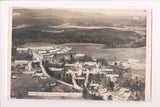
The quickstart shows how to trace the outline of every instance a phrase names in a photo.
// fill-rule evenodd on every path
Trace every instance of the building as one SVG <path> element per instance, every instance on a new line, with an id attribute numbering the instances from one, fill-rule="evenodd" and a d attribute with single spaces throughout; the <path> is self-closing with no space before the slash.
<path id="1" fill-rule="evenodd" d="M 84 57 L 86 55 L 84 54 L 75 54 L 76 57 Z"/>
<path id="2" fill-rule="evenodd" d="M 50 53 L 54 53 L 58 51 L 57 49 L 53 49 L 49 50 Z"/>
<path id="3" fill-rule="evenodd" d="M 25 52 L 25 53 L 29 52 L 29 49 L 27 48 L 18 48 L 16 49 L 18 53 L 22 53 Z"/>
<path id="4" fill-rule="evenodd" d="M 54 55 L 48 54 L 41 54 L 43 58 L 43 60 L 46 60 L 50 62 L 51 64 L 53 61 L 53 59 Z"/>
<path id="5" fill-rule="evenodd" d="M 98 87 L 99 85 L 100 84 L 92 83 L 89 85 L 92 87 Z"/>
<path id="6" fill-rule="evenodd" d="M 84 62 L 85 65 L 94 66 L 96 66 L 97 62 Z"/>
<path id="7" fill-rule="evenodd" d="M 42 73 L 35 73 L 36 76 L 41 76 L 45 74 Z"/>
<path id="8" fill-rule="evenodd" d="M 71 47 L 66 47 L 67 52 L 68 51 L 72 49 Z"/>
<path id="9" fill-rule="evenodd" d="M 80 60 L 80 59 L 84 58 L 85 54 L 75 54 L 73 55 L 74 59 Z"/>
<path id="10" fill-rule="evenodd" d="M 36 72 L 34 71 L 24 71 L 23 74 L 34 74 Z"/>
<path id="11" fill-rule="evenodd" d="M 59 72 L 63 71 L 63 68 L 58 68 L 50 67 L 49 69 L 54 72 Z"/>
<path id="12" fill-rule="evenodd" d="M 106 74 L 106 77 L 110 78 L 111 81 L 116 82 L 118 79 L 119 75 L 117 74 Z"/>
<path id="13" fill-rule="evenodd" d="M 112 74 L 114 70 L 112 69 L 100 69 L 102 70 L 100 71 L 108 74 Z"/>
<path id="14" fill-rule="evenodd" d="M 85 77 L 75 77 L 76 80 L 85 80 Z"/>
<path id="15" fill-rule="evenodd" d="M 45 50 L 39 50 L 38 53 L 40 54 L 44 54 L 48 52 Z"/>
<path id="16" fill-rule="evenodd" d="M 91 90 L 98 90 L 100 85 L 96 83 L 91 83 L 90 86 Z"/>
<path id="17" fill-rule="evenodd" d="M 65 54 L 64 59 L 68 61 L 71 60 L 70 55 L 66 56 Z"/>
<path id="18" fill-rule="evenodd" d="M 15 60 L 15 63 L 18 64 L 28 64 L 28 61 L 26 60 Z"/>
<path id="19" fill-rule="evenodd" d="M 58 51 L 57 54 L 64 54 L 66 52 L 62 51 Z"/>

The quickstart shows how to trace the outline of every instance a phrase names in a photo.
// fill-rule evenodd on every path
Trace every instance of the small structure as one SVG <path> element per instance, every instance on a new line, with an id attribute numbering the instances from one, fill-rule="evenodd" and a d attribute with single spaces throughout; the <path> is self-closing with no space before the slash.
<path id="1" fill-rule="evenodd" d="M 119 76 L 118 74 L 106 74 L 106 77 L 110 77 L 108 78 L 112 79 L 110 80 L 114 82 L 117 81 L 117 80 Z"/>
<path id="2" fill-rule="evenodd" d="M 108 74 L 112 74 L 114 70 L 112 69 L 100 69 L 102 70 L 100 71 Z"/>
<path id="3" fill-rule="evenodd" d="M 95 62 L 84 62 L 85 65 L 94 66 L 96 66 L 97 63 Z"/>
<path id="4" fill-rule="evenodd" d="M 28 52 L 30 50 L 27 48 L 18 48 L 16 49 L 18 53 Z"/>
<path id="5" fill-rule="evenodd" d="M 42 73 L 35 73 L 36 76 L 41 76 L 45 74 Z"/>
<path id="6" fill-rule="evenodd" d="M 43 50 L 39 50 L 38 53 L 40 54 L 44 54 L 48 52 L 44 50 Z"/>
<path id="7" fill-rule="evenodd" d="M 74 57 L 76 59 L 81 59 L 86 55 L 84 54 L 75 54 Z"/>
<path id="8" fill-rule="evenodd" d="M 55 70 L 55 72 L 58 71 L 58 72 L 63 71 L 63 68 L 56 68 L 53 67 L 49 68 L 49 69 L 54 72 Z"/>
<path id="9" fill-rule="evenodd" d="M 28 61 L 26 60 L 15 60 L 15 63 L 18 64 L 28 64 Z"/>
<path id="10" fill-rule="evenodd" d="M 34 71 L 24 71 L 23 74 L 34 74 L 36 72 Z"/>
<path id="11" fill-rule="evenodd" d="M 100 84 L 92 83 L 89 85 L 92 87 L 98 87 L 99 85 Z"/>
<path id="12" fill-rule="evenodd" d="M 10 79 L 14 79 L 18 78 L 14 75 L 10 77 L 12 78 Z"/>
<path id="13" fill-rule="evenodd" d="M 75 77 L 76 80 L 85 80 L 85 77 Z"/>
<path id="14" fill-rule="evenodd" d="M 43 60 L 46 60 L 50 62 L 51 64 L 53 61 L 53 59 L 54 55 L 48 54 L 42 54 L 43 58 Z"/>
<path id="15" fill-rule="evenodd" d="M 54 82 L 49 85 L 52 87 L 58 85 L 55 83 L 57 82 Z"/>
<path id="16" fill-rule="evenodd" d="M 51 53 L 53 53 L 57 51 L 56 49 L 52 49 L 48 51 Z"/>
<path id="17" fill-rule="evenodd" d="M 47 76 L 43 75 L 39 78 L 43 79 L 47 79 Z"/>
<path id="18" fill-rule="evenodd" d="M 84 57 L 86 55 L 84 54 L 75 54 L 75 57 Z"/>
<path id="19" fill-rule="evenodd" d="M 70 56 L 64 56 L 65 61 L 66 60 L 70 60 L 71 59 Z"/>

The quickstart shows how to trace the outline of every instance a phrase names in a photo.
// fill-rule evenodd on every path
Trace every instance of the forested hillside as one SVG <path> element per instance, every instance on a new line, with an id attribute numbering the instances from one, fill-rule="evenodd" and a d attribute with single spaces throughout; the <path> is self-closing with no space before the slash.
<path id="1" fill-rule="evenodd" d="M 145 29 L 141 32 L 145 32 L 142 34 L 138 33 L 133 29 L 137 27 L 141 28 L 145 28 L 146 24 L 145 21 L 146 21 L 145 17 L 142 17 L 138 16 L 138 20 L 133 20 L 133 17 L 129 16 L 123 17 L 118 17 L 108 16 L 100 13 L 96 13 L 90 12 L 92 13 L 75 12 L 63 9 L 14 9 L 13 12 L 14 13 L 13 18 L 13 28 L 12 33 L 13 45 L 22 45 L 28 42 L 43 42 L 56 44 L 71 43 L 90 43 L 105 44 L 107 49 L 108 48 L 131 47 L 142 47 L 146 45 L 146 40 Z M 122 30 L 110 28 L 106 28 L 108 27 L 111 27 L 126 28 L 130 30 Z"/>

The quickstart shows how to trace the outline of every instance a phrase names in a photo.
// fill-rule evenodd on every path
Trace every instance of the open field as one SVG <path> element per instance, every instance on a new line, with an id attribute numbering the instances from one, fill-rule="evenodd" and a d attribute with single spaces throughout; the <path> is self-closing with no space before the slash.
<path id="1" fill-rule="evenodd" d="M 93 57 L 94 58 L 107 58 L 105 59 L 112 57 L 124 58 L 131 59 L 135 59 L 140 61 L 140 63 L 144 63 L 145 65 L 145 59 L 146 49 L 145 47 L 135 48 L 110 48 L 108 49 L 103 47 L 105 46 L 101 44 L 97 44 L 83 43 L 68 43 L 64 45 L 71 47 L 72 47 L 75 52 L 78 53 L 85 53 L 85 54 Z"/>
<path id="2" fill-rule="evenodd" d="M 42 43 L 38 42 L 36 43 L 26 43 L 23 45 L 21 46 L 24 47 L 28 47 L 26 48 L 33 47 L 37 47 L 50 46 L 53 44 L 49 43 Z"/>
<path id="3" fill-rule="evenodd" d="M 140 61 L 138 62 L 145 64 L 146 54 L 146 47 L 134 48 L 104 48 L 106 47 L 102 44 L 85 43 L 68 43 L 64 44 L 60 44 L 63 45 L 68 46 L 73 48 L 73 51 L 77 53 L 84 53 L 89 56 L 92 56 L 94 58 L 104 58 L 106 59 L 111 57 L 124 58 L 135 59 Z M 21 46 L 24 47 L 31 47 L 50 46 L 54 44 L 49 43 L 42 43 L 36 42 L 38 43 L 27 43 L 24 45 Z"/>
<path id="4" fill-rule="evenodd" d="M 71 87 L 66 86 L 60 83 L 56 83 L 56 86 L 51 87 L 49 86 L 50 84 L 54 79 L 48 79 L 44 80 L 40 79 L 40 77 L 31 78 L 33 77 L 29 74 L 16 74 L 17 78 L 15 80 L 11 80 L 11 95 L 14 99 L 14 97 L 19 98 L 27 98 L 29 97 L 30 99 L 30 96 L 28 96 L 28 92 L 30 91 L 43 92 L 80 92 L 76 90 L 71 88 Z"/>

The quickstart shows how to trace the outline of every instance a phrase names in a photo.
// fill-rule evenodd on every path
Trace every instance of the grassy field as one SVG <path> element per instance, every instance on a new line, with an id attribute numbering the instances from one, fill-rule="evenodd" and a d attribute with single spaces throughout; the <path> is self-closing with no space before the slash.
<path id="1" fill-rule="evenodd" d="M 24 47 L 28 47 L 26 48 L 31 47 L 38 47 L 51 46 L 53 44 L 49 43 L 42 43 L 38 42 L 36 43 L 26 43 L 23 45 L 21 46 Z"/>
<path id="2" fill-rule="evenodd" d="M 104 58 L 106 59 L 112 57 L 124 58 L 131 59 L 135 59 L 140 61 L 140 63 L 145 63 L 146 55 L 146 49 L 145 47 L 137 48 L 110 48 L 108 49 L 103 47 L 105 46 L 101 44 L 97 44 L 83 43 L 68 43 L 64 45 L 71 47 L 72 47 L 75 52 L 78 53 L 85 53 L 85 54 L 93 57 L 94 58 Z"/>
<path id="3" fill-rule="evenodd" d="M 60 44 L 63 45 L 68 46 L 73 48 L 73 51 L 77 53 L 84 53 L 89 56 L 92 56 L 94 58 L 105 58 L 105 59 L 113 57 L 124 58 L 135 59 L 140 61 L 140 63 L 144 63 L 145 65 L 146 57 L 146 47 L 134 48 L 108 48 L 108 49 L 102 44 L 85 43 L 67 43 L 65 44 Z M 21 46 L 24 47 L 38 47 L 43 46 L 41 47 L 46 46 L 51 46 L 54 44 L 48 43 L 42 43 L 36 42 L 38 43 L 27 43 L 24 45 Z"/>
<path id="4" fill-rule="evenodd" d="M 40 77 L 31 78 L 33 77 L 29 74 L 16 74 L 17 78 L 16 79 L 12 79 L 11 82 L 11 97 L 16 98 L 26 98 L 31 96 L 28 96 L 28 92 L 30 91 L 41 92 L 80 92 L 77 90 L 73 89 L 70 87 L 64 85 L 60 83 L 56 83 L 56 86 L 51 87 L 49 86 L 50 84 L 54 79 L 52 78 L 48 79 L 50 78 L 44 80 L 40 79 Z"/>

